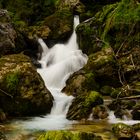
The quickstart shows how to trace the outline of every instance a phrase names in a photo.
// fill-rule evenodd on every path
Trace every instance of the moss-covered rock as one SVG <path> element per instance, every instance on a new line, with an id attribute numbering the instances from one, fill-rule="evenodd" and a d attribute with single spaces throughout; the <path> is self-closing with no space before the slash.
<path id="1" fill-rule="evenodd" d="M 86 72 L 90 72 L 94 73 L 96 82 L 98 83 L 99 82 L 101 86 L 107 85 L 115 87 L 119 86 L 120 84 L 118 77 L 118 75 L 117 68 L 118 68 L 116 60 L 114 56 L 114 54 L 112 48 L 108 47 L 110 48 L 104 48 L 100 51 L 97 52 L 90 55 L 89 56 L 88 62 L 87 63 L 84 68 L 84 69 Z"/>
<path id="2" fill-rule="evenodd" d="M 75 73 L 71 76 L 70 77 L 67 81 L 66 84 L 67 86 L 63 88 L 62 92 L 64 92 L 69 95 L 77 96 L 82 94 L 85 92 L 83 91 L 88 91 L 95 90 L 99 89 L 99 85 L 96 83 L 94 74 L 92 73 L 87 73 L 83 70 L 81 70 Z"/>
<path id="3" fill-rule="evenodd" d="M 110 96 L 110 95 L 114 89 L 113 87 L 106 85 L 105 84 L 102 88 L 101 86 L 100 93 L 105 96 L 106 94 L 106 96 Z"/>
<path id="4" fill-rule="evenodd" d="M 92 17 L 106 5 L 108 5 L 118 2 L 116 1 L 121 1 L 119 0 L 79 0 L 84 4 L 85 8 L 85 12 L 82 12 L 80 15 L 80 19 L 83 21 Z"/>
<path id="5" fill-rule="evenodd" d="M 133 125 L 132 126 L 134 130 L 135 131 L 139 131 L 140 129 L 140 123 L 137 123 Z"/>
<path id="6" fill-rule="evenodd" d="M 72 33 L 73 27 L 73 16 L 72 12 L 69 8 L 65 8 L 57 11 L 52 15 L 46 18 L 45 17 L 44 24 L 45 25 L 49 27 L 51 31 L 49 37 L 49 38 L 53 39 L 62 40 L 70 36 L 70 33 Z"/>
<path id="7" fill-rule="evenodd" d="M 132 140 L 134 137 L 134 133 L 135 135 L 133 128 L 131 126 L 121 123 L 116 123 L 118 124 L 114 124 L 112 128 L 113 133 L 117 136 L 118 140 L 122 140 L 123 139 L 128 140 Z"/>
<path id="8" fill-rule="evenodd" d="M 7 140 L 6 136 L 1 132 L 0 133 L 0 140 Z"/>
<path id="9" fill-rule="evenodd" d="M 129 110 L 132 110 L 136 103 L 136 101 L 134 100 L 127 100 L 129 101 L 125 100 L 127 101 L 123 100 L 119 100 L 119 98 L 115 99 L 117 100 L 111 101 L 113 102 L 108 105 L 109 109 L 114 111 L 114 116 L 115 114 L 116 118 L 121 118 L 121 119 L 125 117 L 132 119 L 132 116 Z"/>
<path id="10" fill-rule="evenodd" d="M 8 55 L 0 59 L 0 100 L 1 104 L 0 106 L 3 110 L 5 112 L 9 114 L 10 115 L 17 115 L 15 116 L 22 115 L 34 115 L 46 113 L 50 112 L 50 110 L 52 106 L 52 101 L 53 99 L 50 93 L 46 88 L 42 79 L 38 73 L 28 57 L 22 54 L 17 54 L 13 55 Z"/>
<path id="11" fill-rule="evenodd" d="M 13 16 L 13 18 L 17 25 L 18 24 L 22 24 L 19 22 L 24 22 L 28 24 L 31 24 L 42 19 L 43 18 L 49 15 L 50 15 L 55 12 L 55 5 L 57 1 L 58 0 L 44 0 L 46 1 L 42 0 L 38 1 L 30 0 L 32 1 L 24 0 L 8 0 L 6 1 L 2 0 L 0 1 L 1 7 L 1 8 L 8 9 L 6 10 L 10 11 Z"/>
<path id="12" fill-rule="evenodd" d="M 67 114 L 67 118 L 72 120 L 76 120 L 87 119 L 89 116 L 91 112 L 93 107 L 100 104 L 103 104 L 103 100 L 102 97 L 98 92 L 94 91 L 89 91 L 89 92 L 81 94 L 82 95 L 75 96 L 77 97 L 73 100 L 72 105 L 71 105 Z"/>
<path id="13" fill-rule="evenodd" d="M 103 119 L 107 118 L 109 114 L 108 113 L 107 107 L 106 107 L 103 105 L 99 105 L 95 107 L 93 107 L 92 111 L 92 115 L 93 119 Z"/>
<path id="14" fill-rule="evenodd" d="M 2 122 L 6 120 L 6 114 L 2 111 L 4 110 L 0 109 L 0 122 Z"/>
<path id="15" fill-rule="evenodd" d="M 133 108 L 132 113 L 131 111 L 132 117 L 135 121 L 136 120 L 140 120 L 140 104 L 138 102 Z"/>
<path id="16" fill-rule="evenodd" d="M 94 135 L 94 133 L 88 132 L 84 132 L 72 131 L 74 132 L 68 131 L 49 131 L 39 137 L 38 140 L 101 140 L 103 139 L 99 136 Z"/>

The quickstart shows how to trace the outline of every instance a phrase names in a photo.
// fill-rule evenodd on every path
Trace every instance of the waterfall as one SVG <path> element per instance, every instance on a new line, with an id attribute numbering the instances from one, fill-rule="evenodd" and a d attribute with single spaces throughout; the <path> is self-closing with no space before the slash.
<path id="1" fill-rule="evenodd" d="M 87 57 L 86 55 L 82 53 L 82 51 L 78 49 L 78 46 L 76 38 L 75 28 L 79 23 L 79 17 L 75 15 L 74 20 L 74 30 L 70 38 L 66 44 L 57 44 L 53 46 L 53 47 L 49 49 L 46 45 L 42 39 L 38 39 L 38 41 L 42 47 L 43 52 L 41 60 L 39 61 L 42 65 L 42 68 L 37 70 L 38 72 L 42 77 L 44 81 L 46 86 L 52 94 L 54 98 L 54 101 L 52 109 L 50 114 L 42 117 L 38 117 L 34 118 L 31 120 L 24 123 L 25 127 L 29 129 L 51 130 L 58 129 L 64 129 L 71 121 L 66 120 L 66 114 L 71 103 L 73 98 L 73 96 L 68 96 L 63 93 L 61 93 L 62 88 L 65 86 L 65 82 L 71 74 L 77 71 L 83 67 L 87 62 Z"/>

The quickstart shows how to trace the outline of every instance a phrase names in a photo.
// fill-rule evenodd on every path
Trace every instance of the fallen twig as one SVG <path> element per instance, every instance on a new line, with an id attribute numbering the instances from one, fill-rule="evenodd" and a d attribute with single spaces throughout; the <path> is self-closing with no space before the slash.
<path id="1" fill-rule="evenodd" d="M 0 90 L 1 92 L 10 97 L 12 98 L 14 97 L 1 89 Z"/>

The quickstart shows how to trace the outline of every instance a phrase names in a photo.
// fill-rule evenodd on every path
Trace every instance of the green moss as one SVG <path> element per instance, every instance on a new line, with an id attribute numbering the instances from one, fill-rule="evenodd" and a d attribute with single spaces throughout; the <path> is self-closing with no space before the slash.
<path id="1" fill-rule="evenodd" d="M 123 123 L 116 123 L 118 124 L 114 124 L 112 128 L 113 133 L 119 138 L 117 139 L 123 139 L 121 138 L 126 139 L 133 139 L 134 133 L 134 131 L 132 127 Z"/>
<path id="2" fill-rule="evenodd" d="M 82 84 L 83 91 L 85 89 L 88 91 L 92 90 L 96 90 L 100 88 L 99 87 L 98 83 L 96 83 L 95 79 L 95 75 L 91 72 L 86 74 L 85 75 L 85 80 Z"/>
<path id="3" fill-rule="evenodd" d="M 49 27 L 51 31 L 49 35 L 49 38 L 56 40 L 63 40 L 68 38 L 72 32 L 73 26 L 73 15 L 71 9 L 67 8 L 63 8 L 63 9 L 56 11 L 53 15 L 49 16 L 46 18 L 45 19 L 43 25 L 47 26 Z"/>
<path id="4" fill-rule="evenodd" d="M 139 31 L 140 11 L 140 6 L 139 2 L 132 0 L 123 0 L 114 4 L 107 4 L 109 5 L 103 7 L 103 9 L 98 12 L 94 17 L 84 22 L 77 27 L 78 40 L 80 48 L 86 53 L 89 54 L 93 53 L 99 50 L 104 47 L 109 47 L 111 46 L 114 50 L 114 52 L 118 51 L 119 47 L 122 45 L 121 51 L 128 51 L 129 49 L 138 45 L 139 47 L 139 39 L 138 39 L 140 35 Z"/>
<path id="5" fill-rule="evenodd" d="M 140 15 L 139 17 L 140 12 L 140 8 L 139 3 L 136 3 L 136 1 L 130 0 L 122 0 L 122 1 L 118 3 L 113 6 L 113 5 L 106 6 L 104 9 L 104 13 L 108 13 L 105 19 L 105 27 L 102 35 L 102 39 L 106 41 L 107 42 L 109 42 L 111 46 L 113 46 L 114 49 L 118 49 L 119 46 L 120 48 L 121 43 L 125 41 L 123 40 L 128 40 L 126 41 L 127 46 L 134 45 L 138 44 L 138 40 L 137 39 L 140 34 L 136 31 L 137 32 L 134 31 L 139 29 L 138 28 L 137 24 L 138 24 L 140 20 Z M 100 15 L 100 16 L 101 17 L 103 14 Z M 110 11 L 110 13 L 107 12 Z M 112 11 L 109 10 L 111 9 Z M 135 34 L 133 33 L 135 32 Z"/>
<path id="6" fill-rule="evenodd" d="M 17 71 L 18 72 L 10 73 L 7 75 L 6 74 L 6 78 L 5 81 L 6 79 L 6 84 L 7 86 L 8 92 L 13 93 L 11 92 L 16 92 L 17 91 L 20 78 L 20 73 Z"/>
<path id="7" fill-rule="evenodd" d="M 101 137 L 97 136 L 96 137 L 93 133 L 89 132 L 82 132 L 74 131 L 76 132 L 66 131 L 49 131 L 39 137 L 38 140 L 102 140 Z"/>
<path id="8" fill-rule="evenodd" d="M 18 22 L 22 22 L 23 21 L 27 23 L 27 24 L 31 24 L 42 19 L 43 18 L 53 13 L 54 11 L 55 13 L 55 7 L 57 0 L 44 0 L 46 1 L 42 0 L 38 1 L 32 0 L 31 1 L 25 0 L 6 0 L 8 1 L 3 1 L 1 4 L 3 9 L 4 8 L 8 9 L 8 11 L 12 12 L 14 16 L 13 19 L 14 17 L 15 25 L 17 21 Z"/>
<path id="9" fill-rule="evenodd" d="M 97 92 L 96 91 L 92 91 L 88 94 L 90 95 L 87 95 L 87 96 L 84 103 L 84 107 L 88 107 L 93 106 L 91 107 L 98 105 L 98 104 L 102 104 L 103 102 L 102 96 Z"/>
<path id="10" fill-rule="evenodd" d="M 69 119 L 78 120 L 85 118 L 88 118 L 91 112 L 93 107 L 95 106 L 103 103 L 103 101 L 102 97 L 98 92 L 94 91 L 88 91 L 90 92 L 85 92 L 79 95 L 73 100 L 72 105 L 71 105 L 67 114 L 67 118 Z"/>
<path id="11" fill-rule="evenodd" d="M 100 90 L 101 94 L 104 95 L 108 95 L 108 96 L 112 93 L 113 89 L 113 87 L 109 86 L 105 85 L 107 86 L 103 86 Z"/>

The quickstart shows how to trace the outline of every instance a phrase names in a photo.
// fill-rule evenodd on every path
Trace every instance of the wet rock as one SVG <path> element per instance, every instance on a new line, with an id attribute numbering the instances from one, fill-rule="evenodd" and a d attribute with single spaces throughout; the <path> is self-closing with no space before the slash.
<path id="1" fill-rule="evenodd" d="M 13 55 L 8 55 L 0 59 L 0 100 L 1 104 L 0 106 L 3 111 L 9 115 L 18 116 L 36 115 L 50 112 L 52 105 L 53 98 L 51 94 L 46 88 L 44 83 L 42 79 L 38 73 L 28 57 L 22 54 L 17 54 Z"/>
<path id="2" fill-rule="evenodd" d="M 113 125 L 112 129 L 113 133 L 117 136 L 118 140 L 125 140 L 123 139 L 128 140 L 132 140 L 135 136 L 135 134 L 133 128 L 130 126 L 122 123 L 118 123 L 114 125 Z"/>
<path id="3" fill-rule="evenodd" d="M 124 109 L 129 109 L 129 110 L 133 108 L 135 106 L 136 102 L 135 100 L 125 100 L 127 101 L 123 100 L 117 99 L 113 101 L 112 101 L 108 106 L 110 110 L 114 110 L 118 107 Z"/>
<path id="4" fill-rule="evenodd" d="M 120 84 L 119 80 L 118 79 L 118 75 L 116 70 L 117 68 L 116 62 L 113 52 L 112 48 L 108 47 L 109 48 L 104 48 L 100 51 L 97 52 L 90 55 L 89 56 L 88 62 L 87 63 L 84 68 L 85 70 L 86 71 L 95 73 L 95 77 L 96 81 L 100 83 L 100 85 L 107 85 L 115 87 L 115 86 L 119 86 Z"/>
<path id="5" fill-rule="evenodd" d="M 71 76 L 69 78 L 66 82 L 66 86 L 62 91 L 69 95 L 78 96 L 80 94 L 84 93 L 85 89 L 86 91 L 97 90 L 99 87 L 98 83 L 96 83 L 94 74 L 92 73 L 87 73 L 83 70 L 81 70 L 75 73 Z"/>
<path id="6" fill-rule="evenodd" d="M 4 122 L 6 119 L 6 114 L 4 113 L 2 109 L 0 109 L 0 122 Z"/>
<path id="7" fill-rule="evenodd" d="M 101 140 L 103 139 L 99 136 L 94 135 L 94 133 L 88 132 L 84 132 L 72 131 L 74 132 L 68 131 L 49 131 L 39 137 L 38 140 L 49 140 L 47 139 L 52 140 Z"/>
<path id="8" fill-rule="evenodd" d="M 66 93 L 67 95 L 71 95 L 72 93 L 73 96 L 77 96 L 78 94 L 82 89 L 82 84 L 85 80 L 85 77 L 83 73 L 81 72 L 77 72 L 79 73 L 76 73 L 71 76 L 70 77 L 66 82 L 66 84 L 67 86 L 63 88 L 62 92 Z"/>
<path id="9" fill-rule="evenodd" d="M 114 89 L 113 87 L 105 85 L 106 86 L 101 87 L 100 91 L 102 95 L 104 95 L 109 96 L 112 92 Z"/>
<path id="10" fill-rule="evenodd" d="M 132 116 L 129 110 L 120 108 L 116 108 L 114 112 L 114 114 L 116 117 L 117 118 L 123 119 L 127 118 L 128 119 L 132 119 Z"/>
<path id="11" fill-rule="evenodd" d="M 117 99 L 118 100 L 114 100 L 112 103 L 111 102 L 108 106 L 110 110 L 114 110 L 114 114 L 117 118 L 121 118 L 121 119 L 125 117 L 126 118 L 127 118 L 131 119 L 132 117 L 132 116 L 129 110 L 133 108 L 133 106 L 137 103 L 133 100 L 125 101 Z"/>
<path id="12" fill-rule="evenodd" d="M 0 133 L 0 140 L 8 140 L 5 135 L 1 132 Z"/>
<path id="13" fill-rule="evenodd" d="M 136 104 L 133 108 L 132 113 L 131 111 L 132 117 L 135 121 L 136 120 L 140 120 L 140 104 Z"/>
<path id="14" fill-rule="evenodd" d="M 16 48 L 15 45 L 15 40 L 17 36 L 16 32 L 13 27 L 11 21 L 7 10 L 5 10 L 1 9 L 0 12 L 0 56 L 13 53 L 15 48 Z"/>
<path id="15" fill-rule="evenodd" d="M 132 126 L 134 130 L 135 131 L 139 131 L 140 129 L 140 123 L 137 123 L 133 125 Z"/>
<path id="16" fill-rule="evenodd" d="M 103 119 L 107 118 L 109 114 L 108 115 L 108 110 L 107 109 L 104 105 L 100 105 L 95 107 L 92 109 L 92 115 L 93 119 Z"/>
<path id="17" fill-rule="evenodd" d="M 98 92 L 94 91 L 89 91 L 89 92 L 81 94 L 81 95 L 76 96 L 76 97 L 73 101 L 68 111 L 67 115 L 67 119 L 74 120 L 76 120 L 87 119 L 92 111 L 92 108 L 97 105 L 102 104 L 103 104 L 103 100 L 101 95 Z"/>

